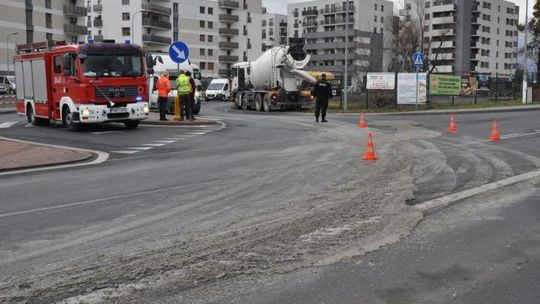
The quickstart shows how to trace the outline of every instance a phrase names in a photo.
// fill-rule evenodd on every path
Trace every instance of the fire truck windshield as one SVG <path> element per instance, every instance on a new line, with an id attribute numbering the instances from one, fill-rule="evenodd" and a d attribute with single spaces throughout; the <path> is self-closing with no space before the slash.
<path id="1" fill-rule="evenodd" d="M 83 73 L 85 77 L 124 77 L 143 76 L 143 71 L 142 59 L 140 56 L 128 55 L 102 55 L 90 54 L 85 56 L 80 57 Z"/>

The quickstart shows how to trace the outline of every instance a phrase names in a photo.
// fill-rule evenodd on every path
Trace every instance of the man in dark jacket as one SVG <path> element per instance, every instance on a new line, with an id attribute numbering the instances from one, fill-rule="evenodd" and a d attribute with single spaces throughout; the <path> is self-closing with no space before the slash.
<path id="1" fill-rule="evenodd" d="M 195 100 L 195 95 L 196 87 L 195 82 L 190 71 L 187 71 L 185 74 L 189 79 L 190 84 L 191 88 L 190 99 L 190 103 L 186 105 L 186 113 L 188 113 L 189 113 L 189 117 L 188 114 L 186 114 L 186 119 L 191 120 L 196 120 L 194 117 L 193 112 Z"/>
<path id="2" fill-rule="evenodd" d="M 323 73 L 321 76 L 321 80 L 314 85 L 314 89 L 312 93 L 313 96 L 316 97 L 316 110 L 315 112 L 316 122 L 319 122 L 319 118 L 322 109 L 322 122 L 327 122 L 326 118 L 326 114 L 329 100 L 332 96 L 332 88 L 330 83 L 326 79 L 326 74 Z"/>

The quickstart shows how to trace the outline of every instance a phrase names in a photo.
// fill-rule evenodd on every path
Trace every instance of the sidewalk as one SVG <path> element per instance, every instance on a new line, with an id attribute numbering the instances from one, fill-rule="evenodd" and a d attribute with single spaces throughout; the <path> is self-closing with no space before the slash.
<path id="1" fill-rule="evenodd" d="M 94 155 L 89 152 L 72 150 L 60 148 L 44 146 L 43 145 L 18 142 L 0 139 L 0 172 L 3 172 L 17 170 L 48 166 L 80 162 L 91 159 Z"/>
<path id="2" fill-rule="evenodd" d="M 375 113 L 366 113 L 366 115 L 435 115 L 458 114 L 488 113 L 507 112 L 536 111 L 540 110 L 540 104 L 533 104 L 531 105 L 519 105 L 513 106 L 491 107 L 484 108 L 462 109 L 447 109 L 429 110 L 415 111 L 397 112 Z"/>
<path id="3" fill-rule="evenodd" d="M 150 125 L 173 126 L 195 126 L 214 125 L 218 123 L 214 120 L 206 120 L 197 118 L 195 121 L 184 120 L 182 121 L 173 121 L 173 115 L 167 115 L 168 121 L 159 121 L 159 113 L 151 112 L 146 120 L 141 121 L 141 125 Z"/>

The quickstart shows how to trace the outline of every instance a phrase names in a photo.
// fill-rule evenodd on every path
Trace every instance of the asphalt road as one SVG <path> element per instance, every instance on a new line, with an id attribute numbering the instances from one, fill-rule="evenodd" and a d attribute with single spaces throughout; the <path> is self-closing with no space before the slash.
<path id="1" fill-rule="evenodd" d="M 14 114 L 0 114 L 0 136 L 104 151 L 111 154 L 111 160 L 94 167 L 1 177 L 0 235 L 0 291 L 16 281 L 22 291 L 44 284 L 29 278 L 77 266 L 83 260 L 91 267 L 118 255 L 126 260 L 154 249 L 204 238 L 261 212 L 272 212 L 294 206 L 289 203 L 296 197 L 319 193 L 331 184 L 339 184 L 341 176 L 358 166 L 362 140 L 351 138 L 357 122 L 356 117 L 331 115 L 329 124 L 315 124 L 310 115 L 275 113 L 270 114 L 226 112 L 224 104 L 203 104 L 203 115 L 220 118 L 223 124 L 217 127 L 195 128 L 143 127 L 135 131 L 125 131 L 121 126 L 107 125 L 75 133 L 59 127 L 31 127 Z M 283 274 L 230 276 L 225 280 L 218 272 L 216 281 L 187 290 L 169 291 L 158 298 L 165 303 L 174 303 L 185 294 L 194 293 L 198 303 L 418 303 L 450 302 L 459 299 L 459 303 L 536 303 L 538 280 L 539 193 L 538 182 L 505 189 L 469 200 L 453 208 L 426 218 L 405 240 L 360 258 L 315 268 L 303 268 Z M 417 187 L 412 204 L 536 169 L 540 166 L 540 111 L 491 114 L 470 114 L 458 116 L 459 134 L 447 134 L 447 116 L 369 116 L 368 123 L 379 147 L 388 155 L 383 139 L 398 134 L 407 125 L 434 133 L 431 137 L 411 135 L 414 181 Z M 33 301 L 37 303 L 63 299 L 81 292 L 75 287 L 65 286 L 56 293 L 49 291 L 34 295 Z M 498 143 L 487 142 L 493 117 L 499 119 L 504 140 Z M 269 225 L 279 219 L 265 219 Z"/>

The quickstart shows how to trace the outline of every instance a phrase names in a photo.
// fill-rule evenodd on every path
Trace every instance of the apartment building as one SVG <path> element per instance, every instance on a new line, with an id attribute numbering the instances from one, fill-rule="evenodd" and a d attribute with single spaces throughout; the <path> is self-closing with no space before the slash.
<path id="1" fill-rule="evenodd" d="M 112 41 L 121 43 L 127 41 L 137 44 L 146 46 L 150 51 L 157 52 L 166 52 L 171 42 L 172 36 L 171 28 L 172 6 L 171 1 L 163 0 L 87 0 L 88 11 L 89 11 L 87 18 L 89 39 L 99 42 L 106 41 Z"/>
<path id="2" fill-rule="evenodd" d="M 12 59 L 15 53 L 16 45 L 34 43 L 55 40 L 73 42 L 86 41 L 87 30 L 85 22 L 87 11 L 84 0 L 2 0 L 0 3 L 0 73 L 14 75 Z"/>
<path id="3" fill-rule="evenodd" d="M 519 7 L 514 3 L 502 0 L 473 1 L 469 0 L 449 0 L 427 1 L 423 2 L 424 7 L 417 11 L 415 5 L 416 1 L 407 0 L 404 14 L 405 18 L 418 19 L 423 17 L 426 29 L 424 47 L 429 50 L 430 57 L 438 72 L 444 73 L 465 74 L 469 73 L 508 76 L 515 74 L 517 60 Z M 419 10 L 423 16 L 418 16 Z"/>
<path id="4" fill-rule="evenodd" d="M 265 51 L 275 46 L 281 45 L 285 45 L 288 43 L 287 39 L 288 35 L 287 30 L 287 16 L 282 14 L 268 13 L 266 9 L 267 8 L 263 8 L 263 16 L 261 28 L 261 32 L 262 42 L 261 51 Z"/>
<path id="5" fill-rule="evenodd" d="M 393 2 L 384 0 L 356 0 L 350 1 L 321 0 L 288 4 L 288 35 L 292 37 L 302 37 L 306 39 L 306 49 L 311 55 L 310 69 L 314 70 L 334 72 L 339 75 L 344 74 L 346 37 L 348 37 L 347 45 L 349 66 L 349 75 L 355 75 L 359 77 L 369 71 L 384 71 L 391 60 L 391 52 L 385 52 L 385 46 L 391 45 L 391 34 L 384 34 L 391 31 L 393 19 Z"/>
<path id="6" fill-rule="evenodd" d="M 90 38 L 96 41 L 110 41 L 121 42 L 129 40 L 136 44 L 143 45 L 152 52 L 161 52 L 166 53 L 172 41 L 184 41 L 190 48 L 190 60 L 200 66 L 203 77 L 224 77 L 228 75 L 231 65 L 239 61 L 255 60 L 261 53 L 261 47 L 262 41 L 258 25 L 262 23 L 262 0 L 114 0 L 87 0 L 92 9 L 88 16 L 89 32 Z"/>

